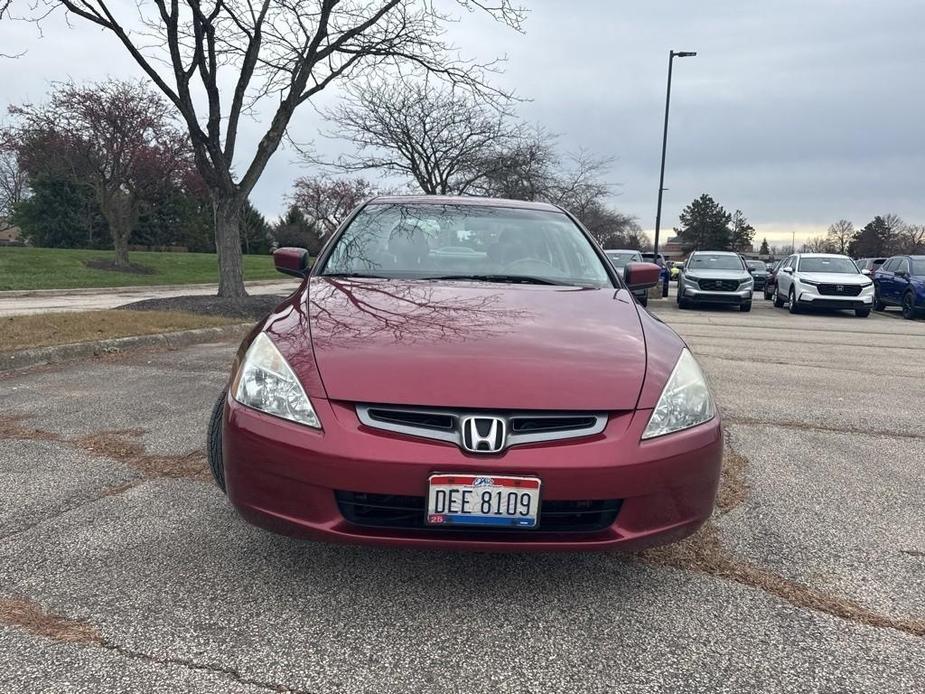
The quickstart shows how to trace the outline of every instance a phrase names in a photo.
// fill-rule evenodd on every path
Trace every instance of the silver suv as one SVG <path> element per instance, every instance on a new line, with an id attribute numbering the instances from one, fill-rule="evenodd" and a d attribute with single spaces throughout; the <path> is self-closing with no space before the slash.
<path id="1" fill-rule="evenodd" d="M 774 298 L 774 305 L 779 308 L 788 302 L 790 313 L 799 313 L 802 307 L 812 307 L 842 309 L 853 309 L 858 317 L 869 316 L 874 300 L 873 282 L 859 270 L 856 264 L 847 256 L 835 254 L 800 253 L 792 255 L 783 261 L 777 275 L 777 286 Z"/>
<path id="2" fill-rule="evenodd" d="M 743 313 L 751 310 L 754 280 L 741 256 L 735 252 L 715 251 L 696 251 L 689 256 L 679 276 L 677 300 L 678 306 L 683 309 L 699 304 L 737 305 Z"/>

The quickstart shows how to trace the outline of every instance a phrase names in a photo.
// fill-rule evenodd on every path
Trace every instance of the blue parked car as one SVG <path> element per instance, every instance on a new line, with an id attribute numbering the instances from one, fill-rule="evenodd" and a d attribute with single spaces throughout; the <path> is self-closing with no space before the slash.
<path id="1" fill-rule="evenodd" d="M 882 311 L 888 306 L 901 306 L 903 318 L 911 320 L 917 315 L 925 314 L 925 255 L 909 256 L 903 255 L 892 257 L 882 264 L 873 277 L 875 293 L 874 310 Z"/>

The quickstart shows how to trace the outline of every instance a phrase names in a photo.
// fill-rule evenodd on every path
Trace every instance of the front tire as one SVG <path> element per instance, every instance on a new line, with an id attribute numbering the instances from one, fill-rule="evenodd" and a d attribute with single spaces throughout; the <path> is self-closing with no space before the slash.
<path id="1" fill-rule="evenodd" d="M 871 311 L 868 307 L 864 309 L 855 309 L 855 313 L 856 317 L 865 318 L 869 316 Z"/>
<path id="2" fill-rule="evenodd" d="M 885 303 L 880 299 L 878 288 L 875 286 L 874 306 L 874 310 L 879 311 L 884 311 L 886 307 Z"/>
<path id="3" fill-rule="evenodd" d="M 222 450 L 222 430 L 224 407 L 227 394 L 227 390 L 223 390 L 213 408 L 208 429 L 207 449 L 209 466 L 216 483 L 223 493 L 226 491 Z"/>
<path id="4" fill-rule="evenodd" d="M 774 308 L 782 308 L 785 302 L 781 297 L 779 288 L 775 289 L 774 302 Z"/>
<path id="5" fill-rule="evenodd" d="M 752 307 L 752 302 L 747 302 L 749 303 L 742 304 L 739 306 L 740 310 L 740 312 L 750 312 Z"/>
<path id="6" fill-rule="evenodd" d="M 912 292 L 907 292 L 904 296 L 902 302 L 902 315 L 904 319 L 910 320 L 914 320 L 915 316 L 914 297 Z"/>
<path id="7" fill-rule="evenodd" d="M 795 290 L 791 287 L 789 294 L 789 312 L 792 314 L 797 314 L 801 311 L 795 294 Z"/>

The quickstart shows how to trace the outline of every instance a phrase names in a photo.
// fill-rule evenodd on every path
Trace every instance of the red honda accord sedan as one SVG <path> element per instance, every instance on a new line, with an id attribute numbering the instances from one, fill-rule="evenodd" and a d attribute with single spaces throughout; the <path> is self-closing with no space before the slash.
<path id="1" fill-rule="evenodd" d="M 634 301 L 631 291 L 656 284 L 660 270 L 655 264 L 630 263 L 620 276 L 575 217 L 554 205 L 503 200 L 428 196 L 377 198 L 361 206 L 334 234 L 311 269 L 304 249 L 283 248 L 274 254 L 278 270 L 302 277 L 300 288 L 253 330 L 238 350 L 228 388 L 216 405 L 209 434 L 210 463 L 217 481 L 244 519 L 268 529 L 293 536 L 356 543 L 479 550 L 638 549 L 691 535 L 711 514 L 719 477 L 723 442 L 720 420 L 700 367 L 679 336 Z"/>

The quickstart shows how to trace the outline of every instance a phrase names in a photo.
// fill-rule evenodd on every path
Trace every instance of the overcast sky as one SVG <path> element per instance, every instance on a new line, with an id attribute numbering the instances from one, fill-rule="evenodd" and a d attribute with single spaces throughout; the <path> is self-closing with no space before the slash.
<path id="1" fill-rule="evenodd" d="M 507 54 L 506 72 L 496 80 L 531 101 L 520 106 L 520 115 L 558 133 L 563 150 L 585 149 L 618 158 L 609 176 L 616 185 L 615 205 L 638 217 L 644 229 L 654 228 L 668 49 L 697 51 L 699 56 L 675 61 L 663 221 L 663 229 L 676 225 L 679 211 L 698 194 L 708 192 L 731 211 L 739 207 L 771 243 L 789 243 L 792 230 L 801 238 L 821 232 L 841 216 L 862 225 L 876 214 L 895 212 L 910 222 L 925 223 L 925 0 L 682 0 L 651 2 L 608 0 L 522 0 L 531 10 L 523 36 L 466 11 L 451 34 L 465 54 L 481 59 Z M 46 23 L 42 40 L 26 25 L 0 22 L 0 52 L 28 51 L 19 60 L 0 60 L 0 100 L 3 104 L 42 99 L 52 80 L 135 76 L 139 74 L 110 36 L 79 22 L 71 29 L 60 19 Z M 279 151 L 253 195 L 255 204 L 271 218 L 281 213 L 292 178 L 307 173 L 291 151 Z M 298 141 L 314 140 L 322 124 L 313 109 L 300 111 L 291 130 Z M 265 123 L 247 122 L 244 136 L 257 136 Z M 320 148 L 329 152 L 338 145 L 319 141 Z M 337 95 L 325 94 L 327 104 Z"/>

